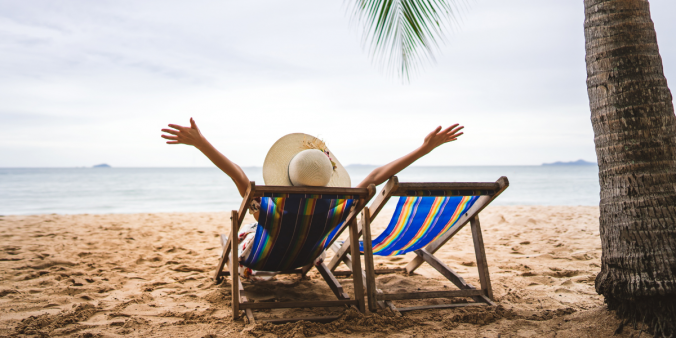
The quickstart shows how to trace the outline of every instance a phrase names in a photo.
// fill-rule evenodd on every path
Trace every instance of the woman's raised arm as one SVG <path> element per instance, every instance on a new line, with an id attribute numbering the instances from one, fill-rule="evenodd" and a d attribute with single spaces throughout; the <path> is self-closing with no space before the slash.
<path id="1" fill-rule="evenodd" d="M 236 185 L 242 198 L 246 192 L 249 182 L 248 178 L 241 168 L 221 153 L 214 147 L 207 140 L 201 133 L 194 120 L 190 117 L 190 127 L 186 127 L 173 124 L 168 125 L 171 129 L 161 129 L 165 133 L 161 137 L 167 139 L 167 144 L 182 144 L 191 145 L 198 149 L 206 156 L 220 169 L 230 177 Z"/>
<path id="2" fill-rule="evenodd" d="M 430 152 L 442 144 L 454 141 L 463 133 L 459 131 L 465 127 L 455 124 L 443 130 L 441 126 L 437 127 L 436 129 L 426 136 L 422 145 L 410 153 L 394 161 L 373 170 L 357 187 L 366 188 L 371 183 L 378 185 L 384 182 L 404 169 L 417 160 Z"/>

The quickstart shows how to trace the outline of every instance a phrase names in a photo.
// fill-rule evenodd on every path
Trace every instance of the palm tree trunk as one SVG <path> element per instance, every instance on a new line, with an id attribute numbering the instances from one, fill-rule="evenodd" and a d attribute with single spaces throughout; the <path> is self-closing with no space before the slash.
<path id="1" fill-rule="evenodd" d="M 600 214 L 600 231 L 602 242 L 602 268 L 596 279 L 596 290 L 606 298 L 609 308 L 618 310 L 619 315 L 642 319 L 655 331 L 675 335 L 676 309 L 676 122 L 671 94 L 664 75 L 648 1 L 644 0 L 584 0 L 587 83 L 599 170 L 599 178 L 601 189 Z"/>

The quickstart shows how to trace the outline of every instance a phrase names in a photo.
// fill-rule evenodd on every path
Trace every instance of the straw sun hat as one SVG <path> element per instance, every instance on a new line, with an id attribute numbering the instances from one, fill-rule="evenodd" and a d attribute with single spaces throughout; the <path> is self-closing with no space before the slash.
<path id="1" fill-rule="evenodd" d="M 317 186 L 340 187 L 351 187 L 351 181 L 348 173 L 333 153 L 328 149 L 323 141 L 313 136 L 301 133 L 293 133 L 282 137 L 273 144 L 266 156 L 263 166 L 263 177 L 266 185 L 289 186 Z"/>

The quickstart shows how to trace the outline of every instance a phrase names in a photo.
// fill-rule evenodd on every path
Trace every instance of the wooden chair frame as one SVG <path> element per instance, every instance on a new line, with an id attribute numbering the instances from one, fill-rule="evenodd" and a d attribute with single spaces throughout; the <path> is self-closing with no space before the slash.
<path id="1" fill-rule="evenodd" d="M 384 186 L 370 208 L 365 206 L 359 225 L 358 236 L 364 233 L 364 246 L 365 268 L 362 275 L 366 285 L 369 310 L 373 312 L 380 308 L 388 307 L 396 312 L 402 312 L 425 309 L 483 305 L 494 305 L 493 295 L 478 214 L 509 186 L 509 180 L 504 176 L 493 183 L 399 183 L 395 175 Z M 417 255 L 405 268 L 406 273 L 412 273 L 425 261 L 461 290 L 452 291 L 428 291 L 409 293 L 385 294 L 375 286 L 375 273 L 391 273 L 393 269 L 374 270 L 370 225 L 374 219 L 392 196 L 413 196 L 419 191 L 428 191 L 430 196 L 480 196 L 474 204 L 457 222 L 451 230 L 422 249 L 414 251 Z M 434 253 L 453 237 L 463 227 L 470 222 L 481 288 L 477 289 L 463 279 L 460 275 L 434 256 Z M 393 300 L 439 298 L 449 298 L 452 297 L 472 297 L 476 303 L 461 303 L 410 307 L 397 309 L 392 302 Z M 344 262 L 349 268 L 355 260 L 348 252 L 355 241 L 346 242 L 340 247 L 332 244 L 331 249 L 336 253 L 327 267 L 334 272 L 340 262 Z"/>
<path id="2" fill-rule="evenodd" d="M 252 180 L 248 187 L 239 210 L 233 210 L 231 216 L 231 236 L 221 235 L 221 243 L 224 250 L 214 275 L 215 282 L 220 283 L 224 276 L 232 276 L 232 297 L 233 319 L 238 319 L 240 315 L 240 310 L 244 310 L 250 323 L 256 323 L 252 309 L 259 309 L 324 307 L 356 306 L 361 312 L 365 312 L 364 289 L 364 282 L 361 275 L 353 279 L 355 299 L 350 299 L 349 295 L 343 291 L 342 287 L 338 281 L 322 260 L 317 260 L 312 264 L 295 270 L 278 272 L 278 274 L 300 274 L 304 276 L 314 265 L 339 300 L 326 301 L 270 302 L 256 303 L 250 302 L 243 293 L 244 289 L 239 277 L 239 260 L 232 257 L 238 257 L 238 232 L 246 212 L 254 198 L 263 197 L 266 193 L 287 194 L 306 194 L 347 195 L 358 196 L 359 199 L 347 217 L 344 225 L 340 232 L 349 226 L 350 232 L 350 240 L 355 243 L 356 252 L 352 252 L 352 255 L 359 255 L 359 249 L 358 242 L 359 238 L 356 217 L 375 194 L 375 186 L 371 185 L 367 188 L 304 187 L 256 185 Z M 288 318 L 262 320 L 268 322 L 278 324 L 302 320 L 320 322 L 331 322 L 340 316 L 325 316 L 323 317 Z M 361 271 L 361 260 L 356 260 L 349 265 L 355 271 Z M 228 271 L 222 271 L 227 266 Z"/>

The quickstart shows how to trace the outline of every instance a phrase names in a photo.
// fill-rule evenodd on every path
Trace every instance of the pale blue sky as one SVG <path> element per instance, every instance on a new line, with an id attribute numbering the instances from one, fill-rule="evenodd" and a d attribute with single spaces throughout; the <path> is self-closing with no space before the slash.
<path id="1" fill-rule="evenodd" d="M 437 55 L 436 63 L 428 64 L 405 85 L 375 67 L 360 42 L 360 30 L 351 23 L 344 1 L 168 1 L 0 0 L 0 137 L 0 167 L 54 167 L 87 166 L 105 162 L 117 167 L 209 166 L 208 160 L 191 147 L 165 145 L 159 134 L 167 123 L 187 124 L 191 115 L 215 146 L 242 166 L 260 166 L 270 145 L 282 135 L 301 131 L 323 138 L 343 164 L 383 164 L 417 147 L 432 128 L 457 122 L 466 125 L 466 135 L 420 160 L 419 165 L 525 165 L 582 159 L 596 161 L 585 83 L 583 2 L 567 0 L 537 1 L 472 0 L 457 29 L 453 30 Z M 652 0 L 652 12 L 668 81 L 676 75 L 676 23 L 672 19 L 676 6 L 672 0 Z"/>

